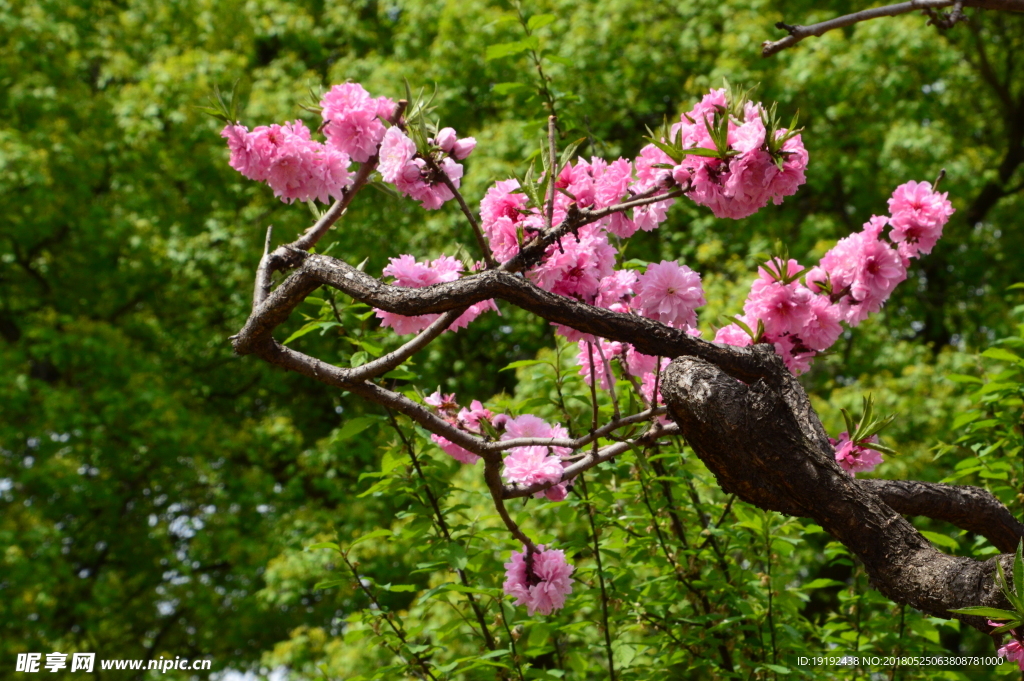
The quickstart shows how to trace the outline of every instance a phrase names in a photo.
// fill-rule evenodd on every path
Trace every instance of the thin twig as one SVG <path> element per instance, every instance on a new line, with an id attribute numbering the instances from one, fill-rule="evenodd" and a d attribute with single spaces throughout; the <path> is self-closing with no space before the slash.
<path id="1" fill-rule="evenodd" d="M 408 650 L 420 668 L 417 672 L 422 678 L 424 675 L 433 681 L 437 681 L 426 662 L 416 653 L 412 651 L 409 643 L 403 630 L 395 624 L 390 613 L 383 610 L 375 595 L 368 587 L 354 565 L 349 559 L 347 553 L 343 552 L 341 554 L 343 560 L 352 573 L 357 583 L 373 605 L 381 614 L 384 619 L 398 638 Z"/>
<path id="2" fill-rule="evenodd" d="M 386 409 L 393 428 L 403 443 L 408 453 L 428 499 L 439 529 L 447 542 L 451 544 L 456 544 L 450 532 L 446 522 L 439 502 L 431 489 L 417 457 L 413 446 L 400 427 L 391 409 Z M 466 596 L 476 617 L 488 649 L 493 651 L 497 649 L 496 643 L 487 626 L 484 614 L 472 593 L 466 592 Z M 465 571 L 461 568 L 455 569 L 464 587 L 470 588 L 470 584 Z"/>
<path id="3" fill-rule="evenodd" d="M 876 18 L 896 16 L 920 10 L 935 10 L 957 5 L 985 9 L 1011 11 L 1024 11 L 1024 0 L 965 0 L 961 2 L 954 0 L 910 0 L 910 1 L 864 10 L 807 26 L 793 25 L 778 22 L 775 27 L 789 31 L 788 37 L 775 41 L 765 41 L 762 45 L 762 57 L 768 57 L 796 44 L 809 37 L 819 37 L 829 31 Z"/>
<path id="4" fill-rule="evenodd" d="M 497 267 L 498 263 L 494 260 L 492 252 L 487 243 L 478 220 L 467 204 L 459 189 L 444 170 L 437 164 L 428 153 L 424 159 L 435 175 L 439 177 L 452 193 L 471 227 L 483 258 L 488 268 Z"/>
<path id="5" fill-rule="evenodd" d="M 589 497 L 584 475 L 580 474 L 579 479 L 579 484 L 588 512 L 588 517 L 592 533 L 597 571 L 601 595 L 602 615 L 606 653 L 609 667 L 609 675 L 610 681 L 615 681 L 615 671 L 608 612 L 608 597 L 603 572 L 598 532 L 594 516 L 594 507 Z"/>

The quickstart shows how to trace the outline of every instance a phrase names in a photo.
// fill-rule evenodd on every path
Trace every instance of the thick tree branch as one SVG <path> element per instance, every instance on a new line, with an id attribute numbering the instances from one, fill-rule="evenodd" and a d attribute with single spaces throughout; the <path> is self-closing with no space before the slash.
<path id="1" fill-rule="evenodd" d="M 542 290 L 522 277 L 501 271 L 490 271 L 451 282 L 416 289 L 389 286 L 333 257 L 303 254 L 303 264 L 271 294 L 253 313 L 239 334 L 233 338 L 234 348 L 240 354 L 252 354 L 288 316 L 301 301 L 320 285 L 329 285 L 364 303 L 393 313 L 411 316 L 459 309 L 480 301 L 498 297 L 550 321 L 607 339 L 631 343 L 640 353 L 671 358 L 687 355 L 702 358 L 721 367 L 731 375 L 744 381 L 754 381 L 771 371 L 770 363 L 775 354 L 771 346 L 739 347 L 710 343 L 650 319 L 615 312 L 592 306 Z"/>
<path id="2" fill-rule="evenodd" d="M 986 490 L 971 486 L 959 486 L 911 481 L 866 479 L 857 481 L 859 485 L 879 497 L 885 504 L 902 515 L 921 516 L 950 523 L 957 527 L 985 537 L 1000 551 L 1010 553 L 1016 550 L 1018 544 L 1024 536 L 1024 525 L 1013 516 L 1008 509 Z"/>
<path id="3" fill-rule="evenodd" d="M 765 41 L 762 45 L 762 57 L 769 57 L 810 37 L 819 37 L 829 31 L 877 18 L 895 16 L 917 11 L 923 11 L 943 9 L 954 5 L 984 9 L 1010 11 L 1024 11 L 1024 0 L 911 0 L 906 2 L 872 8 L 864 10 L 807 26 L 786 24 L 782 22 L 776 23 L 777 28 L 787 30 L 790 34 L 781 40 L 773 41 Z"/>
<path id="4" fill-rule="evenodd" d="M 1008 607 L 993 579 L 997 559 L 1009 570 L 1013 556 L 1004 555 L 984 561 L 942 554 L 924 539 L 908 521 L 839 467 L 834 458 L 834 451 L 798 380 L 787 371 L 778 357 L 773 374 L 751 385 L 743 385 L 706 360 L 684 356 L 672 362 L 666 371 L 662 391 L 670 412 L 696 453 L 715 475 L 721 488 L 756 506 L 813 519 L 861 559 L 874 587 L 896 602 L 910 605 L 928 614 L 948 618 L 950 609 L 979 605 Z M 983 632 L 990 630 L 982 618 L 960 617 Z"/>

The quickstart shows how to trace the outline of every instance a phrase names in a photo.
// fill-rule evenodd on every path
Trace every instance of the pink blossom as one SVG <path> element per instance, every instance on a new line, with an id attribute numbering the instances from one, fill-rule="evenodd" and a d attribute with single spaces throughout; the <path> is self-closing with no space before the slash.
<path id="1" fill-rule="evenodd" d="M 505 433 L 501 436 L 502 440 L 521 438 L 568 438 L 568 432 L 559 424 L 552 425 L 536 416 L 529 414 L 524 414 L 509 420 L 505 423 Z M 565 456 L 571 453 L 571 449 L 564 447 L 531 446 L 514 448 L 510 451 L 530 449 L 545 453 L 549 450 L 557 456 Z"/>
<path id="2" fill-rule="evenodd" d="M 518 192 L 519 184 L 517 180 L 512 179 L 498 182 L 488 189 L 481 203 L 481 225 L 492 252 L 499 262 L 504 262 L 515 256 L 519 250 L 519 226 L 523 220 L 527 198 L 524 193 Z"/>
<path id="3" fill-rule="evenodd" d="M 606 234 L 594 225 L 586 225 L 578 230 L 579 238 L 569 233 L 560 239 L 561 250 L 558 244 L 552 244 L 547 250 L 544 260 L 528 273 L 528 277 L 541 288 L 560 295 L 574 297 L 587 302 L 592 302 L 599 292 L 599 284 L 602 279 L 612 274 L 617 250 L 608 243 Z"/>
<path id="4" fill-rule="evenodd" d="M 595 177 L 594 190 L 594 199 L 596 208 L 603 208 L 619 203 L 627 193 L 627 189 L 632 179 L 633 168 L 631 163 L 623 158 L 619 158 L 608 165 L 600 175 Z"/>
<path id="5" fill-rule="evenodd" d="M 442 394 L 439 388 L 434 393 L 424 398 L 424 402 L 428 405 L 433 407 L 440 412 L 449 416 L 453 415 L 459 407 L 455 394 Z"/>
<path id="6" fill-rule="evenodd" d="M 386 98 L 373 99 L 360 84 L 346 83 L 334 86 L 323 97 L 320 103 L 324 125 L 324 133 L 328 141 L 328 145 L 336 148 L 358 162 L 365 162 L 377 152 L 377 148 L 385 134 L 385 127 L 379 117 L 389 117 L 393 114 L 395 103 Z"/>
<path id="7" fill-rule="evenodd" d="M 744 306 L 744 314 L 756 324 L 757 320 L 763 321 L 766 335 L 775 336 L 799 332 L 812 315 L 811 303 L 814 296 L 810 290 L 796 282 L 785 285 L 773 280 L 767 280 L 762 277 L 753 283 Z"/>
<path id="8" fill-rule="evenodd" d="M 228 141 L 231 152 L 230 165 L 250 179 L 268 182 L 276 196 L 289 203 L 295 200 L 308 201 L 317 199 L 325 203 L 342 196 L 342 190 L 353 182 L 348 169 L 350 161 L 348 155 L 312 140 L 309 131 L 300 120 L 283 125 L 259 126 L 250 133 L 243 125 L 227 125 L 221 133 Z"/>
<path id="9" fill-rule="evenodd" d="M 713 342 L 740 347 L 745 347 L 751 345 L 753 341 L 749 334 L 736 324 L 731 324 L 721 328 L 717 331 Z"/>
<path id="10" fill-rule="evenodd" d="M 827 296 L 813 295 L 810 304 L 811 313 L 797 334 L 806 346 L 817 351 L 824 351 L 833 345 L 842 333 L 840 322 L 842 315 L 842 310 L 828 300 Z"/>
<path id="11" fill-rule="evenodd" d="M 463 160 L 469 156 L 475 148 L 477 143 L 476 139 L 472 137 L 457 139 L 450 152 L 452 157 L 457 160 Z"/>
<path id="12" fill-rule="evenodd" d="M 598 294 L 594 304 L 599 307 L 609 308 L 614 304 L 623 302 L 632 296 L 639 277 L 634 270 L 616 270 L 607 276 L 601 279 L 598 285 Z"/>
<path id="13" fill-rule="evenodd" d="M 411 161 L 415 155 L 417 150 L 414 142 L 401 131 L 397 126 L 393 126 L 384 134 L 380 149 L 380 159 L 378 168 L 385 182 L 396 183 L 406 167 Z"/>
<path id="14" fill-rule="evenodd" d="M 997 650 L 997 655 L 1008 660 L 1016 662 L 1021 670 L 1024 671 L 1024 644 L 1016 639 L 1012 639 Z"/>
<path id="15" fill-rule="evenodd" d="M 470 432 L 478 434 L 482 432 L 481 421 L 490 421 L 494 415 L 491 411 L 485 408 L 479 400 L 473 400 L 469 409 L 463 408 L 458 412 L 458 420 L 460 427 Z"/>
<path id="16" fill-rule="evenodd" d="M 765 127 L 760 115 L 761 105 L 747 102 L 744 121 L 739 123 L 731 119 L 727 122 L 729 150 L 737 153 L 726 158 L 689 155 L 671 173 L 678 186 L 690 187 L 687 195 L 699 205 L 708 206 L 715 216 L 737 219 L 749 216 L 772 201 L 779 205 L 783 197 L 792 195 L 805 180 L 804 171 L 809 157 L 798 134 L 783 144 L 779 163 L 767 151 Z M 713 90 L 672 128 L 672 133 L 683 148 L 715 148 L 707 127 L 714 120 L 716 113 L 724 116 L 727 108 L 724 90 Z M 788 131 L 781 129 L 775 132 L 777 136 L 785 135 Z"/>
<path id="17" fill-rule="evenodd" d="M 223 128 L 220 135 L 227 139 L 230 152 L 229 165 L 247 178 L 258 181 L 262 181 L 266 179 L 267 166 L 266 161 L 267 153 L 255 145 L 255 135 L 251 135 L 245 126 L 229 124 Z"/>
<path id="18" fill-rule="evenodd" d="M 530 570 L 526 563 L 526 548 L 521 552 L 512 552 L 510 563 L 505 563 L 506 577 L 503 586 L 505 594 L 515 597 L 515 605 L 526 605 L 529 617 L 537 613 L 548 615 L 564 606 L 566 596 L 571 594 L 574 581 L 571 576 L 575 568 L 568 564 L 563 551 L 546 549 L 542 544 L 532 556 Z"/>
<path id="19" fill-rule="evenodd" d="M 882 462 L 882 455 L 876 450 L 853 443 L 849 439 L 849 434 L 845 431 L 839 434 L 838 440 L 829 439 L 835 448 L 836 462 L 852 476 L 859 472 L 869 472 Z M 867 442 L 878 442 L 877 436 L 872 436 Z"/>
<path id="20" fill-rule="evenodd" d="M 539 483 L 544 484 L 560 483 L 562 477 L 563 467 L 560 457 L 572 452 L 569 448 L 535 445 L 512 448 L 504 460 L 505 467 L 502 474 L 506 480 L 526 486 Z M 505 431 L 501 437 L 502 441 L 518 438 L 567 438 L 569 433 L 559 424 L 553 426 L 533 415 L 525 414 L 505 422 Z"/>
<path id="21" fill-rule="evenodd" d="M 643 191 L 655 186 L 665 186 L 668 182 L 671 174 L 669 169 L 653 167 L 657 165 L 673 165 L 672 159 L 664 152 L 653 144 L 649 144 L 641 149 L 640 153 L 634 162 L 637 180 L 634 186 L 638 191 Z"/>
<path id="22" fill-rule="evenodd" d="M 898 243 L 901 255 L 910 258 L 930 253 L 935 244 L 942 234 L 943 227 L 954 211 L 946 193 L 939 194 L 933 190 L 930 183 L 911 181 L 897 187 L 889 201 L 892 229 L 891 238 Z"/>
<path id="23" fill-rule="evenodd" d="M 807 278 L 810 283 L 823 281 L 822 273 L 826 274 L 831 283 L 834 299 L 849 294 L 849 301 L 845 304 L 847 324 L 856 325 L 881 308 L 897 284 L 906 279 L 906 270 L 898 253 L 876 237 L 879 221 L 873 220 L 867 223 L 865 231 L 856 233 L 842 239 L 821 259 L 820 268 L 809 273 Z"/>
<path id="24" fill-rule="evenodd" d="M 696 326 L 697 321 L 695 309 L 706 304 L 699 275 L 686 266 L 673 261 L 662 261 L 661 263 L 649 265 L 645 273 L 639 277 L 634 304 L 645 316 L 678 328 Z"/>
<path id="25" fill-rule="evenodd" d="M 440 448 L 456 460 L 462 463 L 472 465 L 476 463 L 480 457 L 473 453 L 437 434 L 432 434 L 431 438 Z"/>
<path id="26" fill-rule="evenodd" d="M 776 353 L 781 356 L 785 365 L 790 372 L 796 375 L 806 372 L 810 366 L 817 353 L 798 347 L 794 341 L 794 336 L 785 335 L 777 337 L 766 336 L 766 340 L 772 342 Z"/>
<path id="27" fill-rule="evenodd" d="M 556 180 L 556 187 L 564 190 L 575 198 L 575 203 L 580 207 L 591 207 L 594 203 L 595 198 L 594 175 L 602 172 L 606 164 L 603 160 L 595 157 L 592 164 L 581 158 L 576 159 L 575 164 L 569 163 L 563 169 Z"/>
<path id="28" fill-rule="evenodd" d="M 657 366 L 657 357 L 640 353 L 631 345 L 625 344 L 627 368 L 630 375 L 640 377 L 646 374 L 654 372 Z"/>
<path id="29" fill-rule="evenodd" d="M 615 379 L 611 367 L 611 362 L 613 357 L 622 353 L 623 347 L 622 343 L 601 339 L 596 343 L 585 340 L 578 341 L 577 365 L 581 367 L 579 373 L 589 386 L 593 381 L 593 372 L 597 373 L 599 380 L 599 387 L 603 390 L 609 390 L 612 383 Z"/>
<path id="30" fill-rule="evenodd" d="M 383 269 L 383 275 L 394 277 L 396 286 L 419 288 L 458 279 L 463 267 L 461 262 L 448 256 L 442 256 L 429 263 L 416 261 L 413 255 L 402 255 L 397 258 L 390 258 L 390 264 Z M 381 321 L 382 326 L 389 327 L 400 335 L 420 332 L 435 321 L 441 314 L 432 314 L 413 316 L 405 316 L 381 310 L 375 310 L 375 314 Z M 486 300 L 472 305 L 452 323 L 448 330 L 456 331 L 465 327 L 483 312 L 490 310 L 498 310 L 493 300 Z"/>
<path id="31" fill-rule="evenodd" d="M 456 131 L 449 126 L 438 131 L 437 135 L 431 142 L 446 153 L 451 152 L 457 140 Z"/>
<path id="32" fill-rule="evenodd" d="M 562 462 L 557 457 L 548 455 L 543 447 L 520 447 L 512 449 L 509 455 L 505 457 L 502 475 L 507 481 L 526 486 L 537 484 L 552 484 L 561 482 L 563 470 Z"/>

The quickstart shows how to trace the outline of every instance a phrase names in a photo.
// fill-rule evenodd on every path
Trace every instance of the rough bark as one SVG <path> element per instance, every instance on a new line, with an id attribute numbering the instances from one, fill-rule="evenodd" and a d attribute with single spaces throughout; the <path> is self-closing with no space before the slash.
<path id="1" fill-rule="evenodd" d="M 977 605 L 1008 607 L 993 580 L 996 560 L 1002 560 L 1007 570 L 1013 561 L 1006 555 L 983 561 L 947 555 L 934 548 L 910 523 L 863 484 L 850 477 L 835 462 L 834 451 L 802 387 L 767 346 L 758 346 L 776 365 L 772 374 L 749 385 L 736 380 L 708 361 L 687 356 L 674 360 L 666 371 L 661 389 L 670 413 L 696 453 L 715 475 L 722 489 L 754 505 L 788 514 L 811 518 L 861 559 L 874 587 L 893 600 L 938 617 L 951 617 L 947 610 Z M 980 618 L 962 618 L 982 631 L 989 629 Z"/>

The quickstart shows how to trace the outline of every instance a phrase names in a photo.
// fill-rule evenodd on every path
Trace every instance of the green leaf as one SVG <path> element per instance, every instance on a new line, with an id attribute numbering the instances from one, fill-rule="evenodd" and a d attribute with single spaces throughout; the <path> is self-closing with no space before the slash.
<path id="1" fill-rule="evenodd" d="M 846 585 L 844 583 L 836 580 L 825 578 L 817 578 L 801 586 L 801 588 L 807 590 L 832 587 L 842 587 Z"/>
<path id="2" fill-rule="evenodd" d="M 528 21 L 527 26 L 528 30 L 532 32 L 550 24 L 556 20 L 556 16 L 553 14 L 540 14 L 532 16 Z"/>
<path id="3" fill-rule="evenodd" d="M 486 61 L 497 59 L 521 53 L 528 50 L 539 48 L 539 41 L 534 37 L 530 37 L 523 40 L 487 46 L 485 57 Z"/>
<path id="4" fill-rule="evenodd" d="M 957 415 L 952 424 L 952 429 L 955 430 L 962 428 L 964 426 L 977 420 L 982 416 L 982 412 L 966 412 Z"/>
<path id="5" fill-rule="evenodd" d="M 510 363 L 498 371 L 501 372 L 516 369 L 523 367 L 533 366 L 543 364 L 554 367 L 551 363 L 543 360 L 521 360 Z"/>
<path id="6" fill-rule="evenodd" d="M 1024 550 L 1024 539 L 1018 545 L 1015 555 L 1013 567 L 1013 590 L 1019 597 L 1024 595 L 1024 557 L 1022 557 L 1022 550 Z"/>
<path id="7" fill-rule="evenodd" d="M 350 580 L 342 579 L 335 579 L 318 583 L 314 586 L 314 590 L 323 590 L 331 588 L 348 584 Z"/>
<path id="8" fill-rule="evenodd" d="M 981 356 L 1000 361 L 1005 361 L 1018 364 L 1024 363 L 1024 359 L 1017 355 L 1003 348 L 990 348 L 981 353 Z"/>
<path id="9" fill-rule="evenodd" d="M 667 155 L 677 164 L 681 163 L 685 155 L 679 147 L 648 137 L 646 139 Z"/>
<path id="10" fill-rule="evenodd" d="M 954 550 L 958 550 L 959 546 L 957 541 L 947 535 L 929 531 L 921 530 L 920 533 L 932 543 Z"/>
<path id="11" fill-rule="evenodd" d="M 380 421 L 377 417 L 364 416 L 350 419 L 337 431 L 333 434 L 332 441 L 333 442 L 346 440 L 360 433 Z"/>
<path id="12" fill-rule="evenodd" d="M 783 675 L 792 673 L 790 669 L 786 667 L 779 665 L 764 663 L 762 666 L 779 674 L 783 674 Z"/>
<path id="13" fill-rule="evenodd" d="M 1012 611 L 988 607 L 978 606 L 973 606 L 965 608 L 948 610 L 950 613 L 984 617 L 996 620 L 1011 620 L 1018 619 L 1018 614 Z"/>
<path id="14" fill-rule="evenodd" d="M 381 589 L 391 592 L 414 592 L 419 590 L 419 586 L 408 584 L 400 584 L 394 585 L 390 584 L 380 585 Z"/>
<path id="15" fill-rule="evenodd" d="M 579 147 L 588 138 L 584 137 L 571 143 L 562 150 L 558 165 L 559 170 L 568 164 Z"/>
<path id="16" fill-rule="evenodd" d="M 320 542 L 306 547 L 306 550 L 309 551 L 323 549 L 332 549 L 340 552 L 340 548 L 337 543 L 331 542 Z"/>
<path id="17" fill-rule="evenodd" d="M 399 380 L 414 380 L 420 377 L 419 375 L 411 371 L 404 366 L 400 366 L 384 374 L 383 378 L 387 378 Z"/>
<path id="18" fill-rule="evenodd" d="M 454 568 L 458 570 L 465 569 L 468 562 L 468 557 L 464 548 L 459 544 L 453 542 L 448 545 L 447 554 L 448 563 Z"/>
<path id="19" fill-rule="evenodd" d="M 945 378 L 955 383 L 975 383 L 979 384 L 983 383 L 983 380 L 977 377 L 961 374 L 948 374 Z"/>
<path id="20" fill-rule="evenodd" d="M 498 95 L 505 95 L 527 89 L 527 85 L 519 82 L 506 82 L 495 84 L 492 88 L 492 92 Z"/>
<path id="21" fill-rule="evenodd" d="M 392 531 L 389 529 L 379 528 L 362 535 L 357 538 L 350 543 L 350 547 L 353 547 L 363 542 L 373 539 L 392 536 Z"/>
<path id="22" fill-rule="evenodd" d="M 335 321 L 323 321 L 317 320 L 308 323 L 289 336 L 283 343 L 285 345 L 307 334 L 317 330 L 325 330 L 334 326 L 341 326 Z"/>
<path id="23" fill-rule="evenodd" d="M 996 628 L 989 632 L 990 635 L 999 634 L 1004 633 L 1017 628 L 1024 624 L 1024 620 L 1019 619 L 1015 619 L 1001 626 Z"/>

